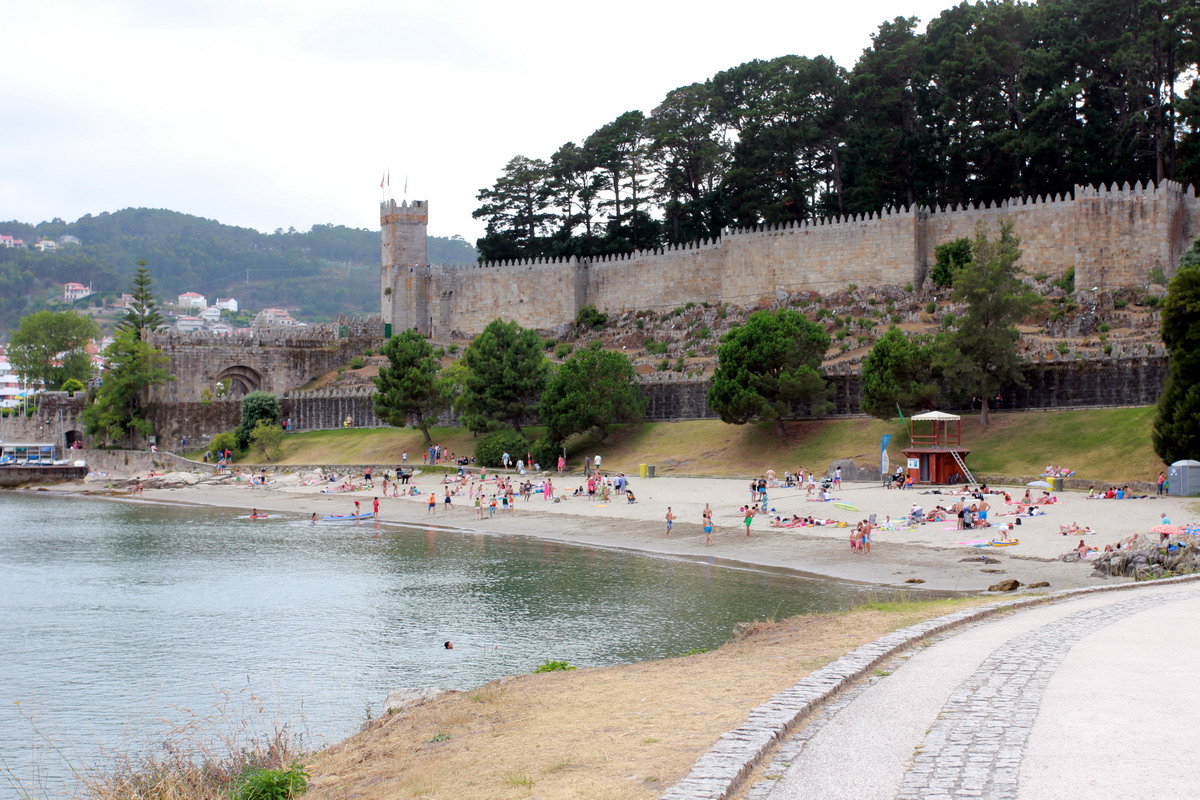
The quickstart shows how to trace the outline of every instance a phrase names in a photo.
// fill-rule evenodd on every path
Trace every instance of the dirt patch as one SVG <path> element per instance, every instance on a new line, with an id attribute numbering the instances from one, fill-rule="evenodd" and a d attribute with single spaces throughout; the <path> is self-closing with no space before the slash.
<path id="1" fill-rule="evenodd" d="M 314 783 L 305 798 L 454 798 L 458 800 L 504 800 L 534 796 L 564 800 L 625 800 L 656 797 L 681 778 L 720 735 L 741 723 L 752 708 L 858 645 L 916 621 L 987 600 L 961 599 L 905 605 L 898 610 L 859 609 L 845 614 L 800 617 L 773 624 L 758 623 L 740 628 L 738 639 L 712 652 L 625 666 L 520 676 L 494 681 L 477 690 L 448 695 L 413 710 L 368 723 L 363 732 L 317 755 L 310 765 Z"/>

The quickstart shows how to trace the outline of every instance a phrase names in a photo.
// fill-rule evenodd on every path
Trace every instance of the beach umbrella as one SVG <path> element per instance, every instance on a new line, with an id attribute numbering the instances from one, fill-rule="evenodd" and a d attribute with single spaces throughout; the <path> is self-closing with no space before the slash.
<path id="1" fill-rule="evenodd" d="M 1050 488 L 1051 484 L 1046 481 L 1042 480 L 1033 480 L 1025 485 L 1029 487 L 1044 488 Z"/>
<path id="2" fill-rule="evenodd" d="M 1151 533 L 1155 533 L 1169 535 L 1182 535 L 1185 531 L 1178 526 L 1166 524 L 1162 524 L 1151 529 Z"/>

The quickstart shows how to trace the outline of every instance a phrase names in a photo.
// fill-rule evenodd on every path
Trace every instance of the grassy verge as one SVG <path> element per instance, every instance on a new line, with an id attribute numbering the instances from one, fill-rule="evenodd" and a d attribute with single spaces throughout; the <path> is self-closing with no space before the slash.
<path id="1" fill-rule="evenodd" d="M 313 782 L 307 799 L 422 797 L 464 800 L 507 800 L 532 796 L 585 800 L 655 798 L 686 773 L 696 759 L 723 733 L 739 725 L 753 707 L 857 646 L 915 622 L 985 602 L 990 598 L 956 598 L 947 600 L 875 603 L 840 614 L 822 614 L 754 624 L 733 642 L 709 652 L 632 665 L 528 675 L 492 682 L 477 690 L 449 695 L 417 708 L 368 723 L 362 733 L 315 756 L 311 763 Z"/>
<path id="2" fill-rule="evenodd" d="M 606 469 L 636 473 L 639 464 L 655 464 L 660 473 L 717 476 L 757 475 L 773 468 L 779 473 L 804 467 L 822 472 L 833 459 L 851 458 L 864 463 L 877 463 L 881 435 L 892 434 L 889 455 L 892 465 L 902 463 L 907 434 L 899 421 L 886 422 L 867 418 L 839 419 L 788 423 L 781 438 L 770 424 L 735 426 L 711 420 L 618 425 L 604 442 L 586 436 L 568 442 L 571 469 L 578 470 L 584 457 L 601 453 Z M 979 427 L 975 415 L 963 417 L 963 445 L 972 450 L 967 463 L 975 472 L 1014 475 L 1038 475 L 1048 463 L 1075 469 L 1080 476 L 1107 482 L 1151 480 L 1162 466 L 1149 444 L 1154 408 L 1153 407 L 994 414 L 988 428 Z M 339 429 L 286 435 L 280 464 L 339 463 L 399 464 L 402 453 L 408 452 L 408 464 L 420 464 L 425 444 L 421 433 L 407 429 Z M 477 439 L 461 428 L 433 429 L 433 440 L 455 455 L 472 454 Z M 530 438 L 540 436 L 541 428 L 528 429 Z"/>

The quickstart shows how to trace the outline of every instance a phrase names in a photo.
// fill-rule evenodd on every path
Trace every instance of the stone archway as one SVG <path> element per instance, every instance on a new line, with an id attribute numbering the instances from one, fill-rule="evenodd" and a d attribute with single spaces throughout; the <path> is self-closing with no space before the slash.
<path id="1" fill-rule="evenodd" d="M 228 397 L 240 397 L 261 389 L 263 385 L 263 377 L 256 369 L 243 365 L 236 365 L 224 369 L 217 377 L 217 382 L 228 380 L 229 384 Z"/>
<path id="2" fill-rule="evenodd" d="M 77 442 L 81 448 L 83 445 L 83 433 L 78 430 L 67 430 L 64 434 L 64 447 L 68 449 L 74 449 Z"/>

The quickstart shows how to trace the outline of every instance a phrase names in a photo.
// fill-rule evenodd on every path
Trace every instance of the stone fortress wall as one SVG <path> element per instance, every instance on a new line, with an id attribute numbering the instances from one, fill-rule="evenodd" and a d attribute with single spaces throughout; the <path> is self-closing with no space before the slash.
<path id="1" fill-rule="evenodd" d="M 833 219 L 726 230 L 719 239 L 618 256 L 495 262 L 476 265 L 427 265 L 423 244 L 429 204 L 385 202 L 381 208 L 382 240 L 381 303 L 384 323 L 396 331 L 413 327 L 432 336 L 474 335 L 495 317 L 513 320 L 527 327 L 551 329 L 573 320 L 578 309 L 589 303 L 606 312 L 669 309 L 689 302 L 765 304 L 791 292 L 810 290 L 824 293 L 845 288 L 848 284 L 921 286 L 934 263 L 934 248 L 947 241 L 972 236 L 980 223 L 993 234 L 1001 222 L 1010 220 L 1022 242 L 1024 269 L 1058 276 L 1073 268 L 1078 288 L 1144 285 L 1152 269 L 1172 275 L 1182 254 L 1200 232 L 1200 201 L 1194 188 L 1165 180 L 1157 185 L 1075 187 L 1073 195 L 1014 199 L 995 204 L 930 208 L 916 207 Z"/>
<path id="2" fill-rule="evenodd" d="M 349 361 L 354 355 L 362 355 L 367 348 L 377 348 L 384 332 L 378 318 L 373 316 L 365 319 L 343 317 L 333 324 L 298 327 L 252 328 L 248 335 L 217 335 L 202 331 L 186 332 L 167 330 L 152 333 L 150 342 L 167 356 L 169 369 L 176 380 L 153 388 L 150 401 L 164 403 L 199 401 L 205 389 L 214 390 L 218 381 L 228 381 L 234 398 L 258 390 L 281 394 Z"/>

